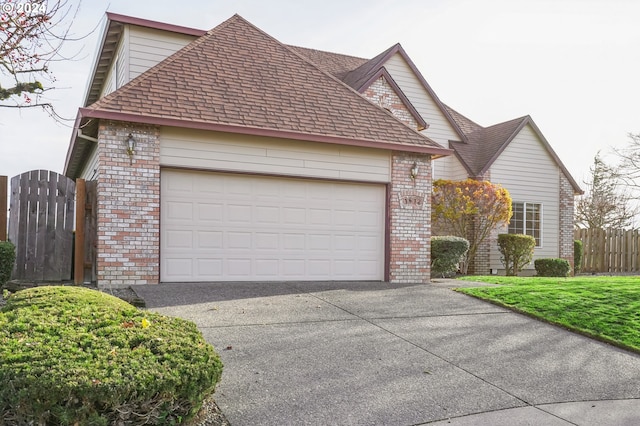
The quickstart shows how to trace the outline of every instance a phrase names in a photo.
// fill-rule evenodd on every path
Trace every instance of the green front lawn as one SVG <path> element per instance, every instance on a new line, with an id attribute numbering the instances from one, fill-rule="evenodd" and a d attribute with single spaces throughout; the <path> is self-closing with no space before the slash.
<path id="1" fill-rule="evenodd" d="M 579 332 L 598 339 L 629 349 L 640 352 L 640 277 L 598 276 L 563 278 L 482 276 L 470 276 L 460 278 L 461 280 L 492 283 L 500 286 L 490 287 L 458 288 L 462 292 Z"/>

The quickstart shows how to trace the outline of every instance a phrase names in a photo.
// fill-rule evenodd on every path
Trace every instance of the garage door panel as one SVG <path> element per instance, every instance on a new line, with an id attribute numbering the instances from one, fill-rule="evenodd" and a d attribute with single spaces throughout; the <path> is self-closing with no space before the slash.
<path id="1" fill-rule="evenodd" d="M 167 218 L 173 220 L 180 220 L 191 221 L 194 219 L 193 214 L 193 204 L 188 202 L 179 202 L 175 201 L 167 204 Z"/>
<path id="2" fill-rule="evenodd" d="M 173 249 L 178 249 L 183 248 L 190 249 L 194 248 L 193 239 L 193 233 L 188 230 L 171 230 L 166 232 L 165 236 L 167 240 L 167 246 Z"/>
<path id="3" fill-rule="evenodd" d="M 197 234 L 197 241 L 196 248 L 201 249 L 223 249 L 223 231 L 206 231 L 198 230 L 196 236 Z"/>
<path id="4" fill-rule="evenodd" d="M 305 236 L 303 233 L 295 234 L 291 234 L 287 233 L 282 235 L 283 241 L 283 248 L 286 250 L 305 250 Z"/>
<path id="5" fill-rule="evenodd" d="M 276 233 L 268 233 L 258 232 L 255 236 L 255 248 L 259 250 L 262 249 L 279 249 L 280 245 L 279 240 L 280 235 Z"/>
<path id="6" fill-rule="evenodd" d="M 198 220 L 205 221 L 221 221 L 223 218 L 223 205 L 219 203 L 207 203 L 197 202 L 198 210 Z"/>
<path id="7" fill-rule="evenodd" d="M 238 204 L 228 204 L 227 207 L 227 215 L 226 217 L 227 221 L 234 223 L 241 223 L 250 224 L 252 220 L 251 210 L 252 210 L 251 206 L 244 205 Z"/>
<path id="8" fill-rule="evenodd" d="M 170 170 L 161 171 L 162 191 L 161 226 L 161 281 L 264 280 L 291 280 L 382 279 L 384 271 L 384 214 L 385 192 L 383 185 L 359 184 Z"/>
<path id="9" fill-rule="evenodd" d="M 243 232 L 226 232 L 227 241 L 226 246 L 230 249 L 252 249 L 252 237 L 251 233 Z"/>
<path id="10" fill-rule="evenodd" d="M 255 218 L 256 223 L 263 224 L 275 224 L 279 223 L 280 215 L 280 208 L 269 206 L 259 205 L 254 208 L 256 213 Z"/>
<path id="11" fill-rule="evenodd" d="M 222 275 L 223 271 L 222 261 L 219 259 L 208 259 L 197 259 L 196 263 L 197 269 L 193 275 L 197 275 L 206 279 L 214 280 Z"/>

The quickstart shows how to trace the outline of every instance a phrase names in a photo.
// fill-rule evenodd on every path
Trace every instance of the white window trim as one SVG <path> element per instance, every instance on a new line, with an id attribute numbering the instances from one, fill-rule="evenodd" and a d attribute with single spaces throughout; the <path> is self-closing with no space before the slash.
<path id="1" fill-rule="evenodd" d="M 539 245 L 536 245 L 535 248 L 538 249 L 544 248 L 544 207 L 543 203 L 536 202 L 512 201 L 512 205 L 517 204 L 523 204 L 523 232 L 526 236 L 526 229 L 527 231 L 526 224 L 526 210 L 527 204 L 534 205 L 540 205 L 540 222 L 539 220 L 540 228 L 540 234 L 539 241 L 540 241 Z M 509 231 L 509 225 L 507 229 Z"/>

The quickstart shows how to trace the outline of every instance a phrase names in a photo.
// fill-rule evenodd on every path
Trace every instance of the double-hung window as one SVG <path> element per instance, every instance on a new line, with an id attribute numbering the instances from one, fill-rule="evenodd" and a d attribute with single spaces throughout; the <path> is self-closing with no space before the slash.
<path id="1" fill-rule="evenodd" d="M 514 202 L 512 205 L 513 214 L 509 226 L 508 232 L 511 233 L 523 234 L 533 236 L 536 242 L 536 247 L 542 247 L 542 204 L 522 202 Z"/>

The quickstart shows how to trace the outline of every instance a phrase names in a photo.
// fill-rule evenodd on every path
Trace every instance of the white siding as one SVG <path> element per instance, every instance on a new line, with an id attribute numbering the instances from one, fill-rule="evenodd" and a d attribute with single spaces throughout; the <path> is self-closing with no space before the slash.
<path id="1" fill-rule="evenodd" d="M 534 259 L 559 256 L 558 236 L 559 224 L 559 178 L 560 170 L 530 126 L 525 126 L 490 168 L 491 181 L 503 185 L 509 192 L 514 202 L 542 203 L 542 247 L 536 248 Z M 498 269 L 503 269 L 497 246 L 493 245 L 491 253 L 491 268 Z M 533 262 L 528 268 L 533 268 Z M 506 229 L 498 231 L 504 233 Z"/>
<path id="2" fill-rule="evenodd" d="M 78 177 L 88 181 L 97 179 L 98 157 L 98 153 L 97 144 L 94 145 L 92 152 L 90 156 L 85 163 L 84 168 Z"/>
<path id="3" fill-rule="evenodd" d="M 251 173 L 283 175 L 385 183 L 390 181 L 390 152 L 382 150 L 272 138 L 162 127 L 160 135 L 160 161 L 162 166 L 224 171 L 237 171 Z"/>
<path id="4" fill-rule="evenodd" d="M 116 83 L 117 76 L 116 75 L 116 64 L 117 62 L 122 66 L 124 70 L 128 70 L 128 42 L 127 35 L 128 33 L 125 27 L 125 30 L 112 58 L 112 62 L 104 83 L 100 97 L 101 98 L 116 90 L 118 87 Z M 120 81 L 123 86 L 127 81 L 121 77 Z"/>
<path id="5" fill-rule="evenodd" d="M 130 26 L 128 38 L 129 52 L 129 79 L 131 80 L 146 71 L 182 48 L 195 39 L 195 37 L 187 35 L 136 26 Z"/>
<path id="6" fill-rule="evenodd" d="M 439 158 L 433 161 L 433 179 L 435 180 L 439 179 L 458 180 L 466 180 L 468 177 L 468 173 L 462 164 L 455 155 L 453 155 Z"/>
<path id="7" fill-rule="evenodd" d="M 397 84 L 429 126 L 423 133 L 441 145 L 447 148 L 449 140 L 460 140 L 460 137 L 440 109 L 435 101 L 426 90 L 407 63 L 398 52 L 385 63 L 385 67 Z"/>

